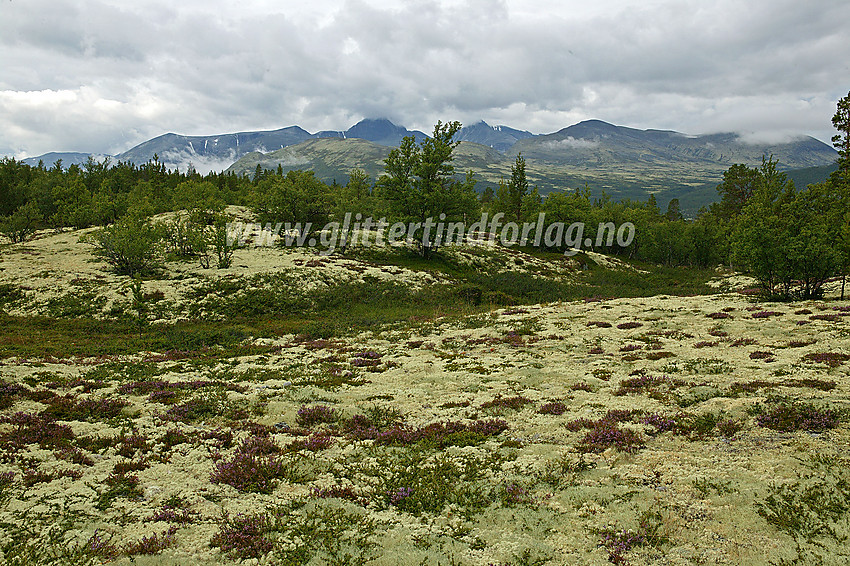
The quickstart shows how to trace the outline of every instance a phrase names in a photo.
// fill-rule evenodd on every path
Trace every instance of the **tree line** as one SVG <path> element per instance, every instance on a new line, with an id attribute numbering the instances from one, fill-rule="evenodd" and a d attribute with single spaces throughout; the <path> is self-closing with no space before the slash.
<path id="1" fill-rule="evenodd" d="M 94 234 L 100 248 L 116 253 L 123 237 L 149 240 L 151 248 L 163 244 L 171 254 L 200 258 L 203 265 L 229 266 L 229 252 L 223 242 L 224 210 L 229 204 L 249 207 L 260 222 L 299 222 L 322 226 L 348 212 L 391 222 L 423 223 L 428 217 L 468 223 L 483 213 L 503 215 L 503 222 L 535 222 L 542 211 L 547 224 L 583 222 L 586 226 L 634 224 L 636 238 L 626 247 L 615 246 L 597 250 L 627 258 L 669 266 L 712 267 L 722 264 L 755 274 L 767 296 L 818 297 L 829 277 L 844 276 L 850 261 L 850 92 L 839 104 L 832 123 L 839 133 L 832 140 L 839 153 L 838 170 L 826 181 L 799 190 L 767 155 L 759 168 L 736 164 L 728 169 L 717 187 L 718 202 L 700 210 L 694 218 L 684 218 L 674 198 L 663 211 L 651 193 L 646 200 L 613 200 L 604 194 L 594 199 L 588 186 L 540 195 L 528 180 L 525 158 L 518 154 L 508 179 L 502 179 L 497 189 L 477 190 L 472 172 L 458 173 L 451 162 L 459 122 L 437 123 L 431 136 L 418 143 L 410 136 L 388 154 L 381 177 L 372 180 L 360 169 L 351 172 L 347 184 L 325 184 L 310 171 L 257 170 L 251 175 L 170 171 L 155 158 L 144 165 L 90 159 L 82 165 L 31 166 L 10 158 L 0 159 L 0 232 L 16 243 L 26 240 L 38 229 L 110 227 Z M 439 234 L 432 232 L 428 238 L 418 240 L 420 253 L 427 258 L 439 251 Z M 169 224 L 152 223 L 151 216 L 172 211 L 185 211 Z M 556 246 L 548 251 L 566 251 Z"/>

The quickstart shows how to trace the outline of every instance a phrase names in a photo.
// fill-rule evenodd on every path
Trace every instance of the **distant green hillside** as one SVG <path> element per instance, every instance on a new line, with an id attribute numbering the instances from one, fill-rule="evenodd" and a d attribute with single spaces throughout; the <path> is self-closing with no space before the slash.
<path id="1" fill-rule="evenodd" d="M 837 165 L 834 163 L 830 165 L 791 170 L 786 172 L 788 176 L 799 190 L 809 185 L 825 181 L 833 172 L 837 170 Z"/>
<path id="2" fill-rule="evenodd" d="M 275 170 L 280 166 L 284 172 L 292 170 L 307 170 L 314 171 L 316 176 L 327 182 L 335 180 L 340 183 L 346 183 L 351 170 L 361 168 L 374 179 L 383 171 L 383 162 L 391 148 L 358 138 L 320 138 L 310 140 L 265 154 L 258 152 L 249 153 L 234 163 L 227 171 L 243 175 L 253 175 L 258 164 L 265 169 Z"/>

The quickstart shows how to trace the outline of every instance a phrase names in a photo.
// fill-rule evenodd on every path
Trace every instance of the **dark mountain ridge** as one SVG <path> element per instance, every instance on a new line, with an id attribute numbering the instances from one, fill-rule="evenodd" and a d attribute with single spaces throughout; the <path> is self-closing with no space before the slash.
<path id="1" fill-rule="evenodd" d="M 838 156 L 833 147 L 806 135 L 781 143 L 754 143 L 735 133 L 688 135 L 668 130 L 628 128 L 597 120 L 587 120 L 542 136 L 505 126 L 490 126 L 483 120 L 461 129 L 455 138 L 461 142 L 455 153 L 455 169 L 460 174 L 473 170 L 481 188 L 498 186 L 499 181 L 510 177 L 510 167 L 519 152 L 526 158 L 529 180 L 544 194 L 554 190 L 563 190 L 589 185 L 596 196 L 604 191 L 614 198 L 644 199 L 651 192 L 660 200 L 679 197 L 683 207 L 693 210 L 716 199 L 715 187 L 725 170 L 735 163 L 758 166 L 764 156 L 773 156 L 782 170 L 808 169 L 801 179 L 821 180 Z M 382 173 L 383 158 L 408 135 L 421 141 L 427 134 L 399 126 L 386 119 L 366 119 L 343 131 L 309 132 L 297 126 L 267 131 L 252 131 L 210 136 L 186 136 L 170 133 L 154 138 L 112 158 L 142 164 L 156 156 L 166 167 L 186 170 L 190 166 L 201 172 L 226 170 L 240 174 L 252 174 L 258 165 L 264 168 L 311 169 L 323 180 L 344 183 L 353 168 L 363 168 L 373 179 Z M 63 158 L 63 164 L 84 163 L 89 154 L 54 154 Z M 49 168 L 53 163 L 47 155 L 26 160 L 34 165 L 42 158 Z"/>

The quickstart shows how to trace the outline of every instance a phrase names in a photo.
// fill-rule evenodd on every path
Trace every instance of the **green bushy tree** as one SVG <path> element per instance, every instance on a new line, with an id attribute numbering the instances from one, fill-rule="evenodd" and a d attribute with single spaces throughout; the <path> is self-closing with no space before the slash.
<path id="1" fill-rule="evenodd" d="M 721 199 L 716 208 L 716 214 L 720 217 L 726 219 L 734 218 L 740 214 L 753 195 L 760 181 L 760 171 L 756 168 L 751 168 L 742 164 L 735 164 L 723 173 L 723 179 L 716 189 Z"/>
<path id="2" fill-rule="evenodd" d="M 835 200 L 830 221 L 837 229 L 836 245 L 840 253 L 841 259 L 841 274 L 842 278 L 841 295 L 842 300 L 845 294 L 846 275 L 850 266 L 850 92 L 839 101 L 832 122 L 838 133 L 832 137 L 832 142 L 839 154 L 837 162 L 838 168 L 820 188 L 830 193 Z"/>
<path id="3" fill-rule="evenodd" d="M 737 219 L 733 237 L 733 249 L 735 254 L 759 281 L 766 296 L 812 298 L 822 296 L 824 282 L 836 272 L 840 264 L 840 255 L 834 246 L 835 226 L 829 222 L 835 200 L 831 192 L 814 186 L 798 192 L 786 175 L 777 170 L 773 158 L 764 160 L 756 179 L 753 194 Z"/>
<path id="4" fill-rule="evenodd" d="M 474 188 L 475 182 L 470 171 L 463 181 L 454 178 L 454 167 L 452 163 L 452 153 L 459 143 L 452 140 L 461 127 L 459 122 L 445 123 L 437 122 L 432 135 L 417 145 L 414 136 L 405 137 L 399 147 L 391 150 L 385 161 L 385 175 L 378 180 L 379 191 L 386 202 L 394 220 L 421 226 L 412 235 L 423 257 L 430 257 L 439 249 L 449 222 L 468 222 L 479 210 L 478 201 Z M 444 230 L 438 230 L 441 222 Z"/>
<path id="5" fill-rule="evenodd" d="M 329 221 L 332 205 L 330 190 L 328 186 L 317 178 L 312 171 L 289 171 L 284 176 L 271 174 L 262 177 L 257 184 L 253 205 L 253 209 L 262 223 L 301 223 L 303 229 L 309 222 L 312 231 L 319 230 Z"/>
<path id="6" fill-rule="evenodd" d="M 85 240 L 93 244 L 96 248 L 96 253 L 112 266 L 118 274 L 132 276 L 143 275 L 152 271 L 159 267 L 161 258 L 161 243 L 163 231 L 161 226 L 153 223 L 148 217 L 135 214 L 128 214 L 114 224 L 87 234 Z"/>
<path id="7" fill-rule="evenodd" d="M 511 179 L 507 182 L 501 180 L 491 207 L 493 213 L 504 213 L 504 222 L 513 222 L 520 224 L 536 217 L 541 205 L 541 200 L 537 187 L 531 188 L 526 176 L 526 163 L 520 152 L 516 157 L 515 162 L 511 167 Z"/>
<path id="8" fill-rule="evenodd" d="M 0 232 L 9 238 L 13 243 L 17 243 L 25 241 L 30 237 L 42 220 L 41 213 L 35 201 L 29 201 L 14 211 L 11 215 L 0 218 Z"/>

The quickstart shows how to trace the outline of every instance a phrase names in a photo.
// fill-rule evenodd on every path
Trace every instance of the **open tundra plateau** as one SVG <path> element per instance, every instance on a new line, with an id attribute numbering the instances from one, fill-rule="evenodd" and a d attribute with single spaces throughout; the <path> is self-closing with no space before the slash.
<path id="1" fill-rule="evenodd" d="M 344 256 L 273 247 L 238 249 L 228 269 L 204 269 L 189 261 L 166 261 L 158 273 L 137 283 L 112 273 L 79 231 L 43 232 L 23 244 L 0 243 L 0 546 L 4 564 L 330 564 L 409 565 L 712 564 L 846 564 L 850 559 L 850 440 L 847 366 L 850 359 L 850 301 L 839 301 L 835 282 L 822 301 L 764 303 L 747 294 L 748 278 L 718 271 L 701 286 L 701 294 L 603 298 L 511 305 L 510 293 L 458 283 L 452 272 L 468 269 L 506 279 L 520 272 L 527 282 L 577 284 L 590 275 L 642 278 L 648 268 L 589 252 L 572 257 L 483 246 L 445 248 L 434 270 L 404 250 L 353 249 Z M 457 309 L 430 300 L 436 291 L 457 295 Z M 410 308 L 391 316 L 394 301 Z"/>

